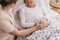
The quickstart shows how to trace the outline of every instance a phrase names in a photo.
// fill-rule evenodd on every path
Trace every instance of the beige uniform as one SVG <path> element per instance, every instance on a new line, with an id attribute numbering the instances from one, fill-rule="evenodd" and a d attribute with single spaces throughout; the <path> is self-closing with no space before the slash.
<path id="1" fill-rule="evenodd" d="M 12 14 L 10 13 L 5 13 L 4 11 L 0 10 L 0 40 L 14 40 L 14 36 L 10 34 L 9 33 L 15 30 L 14 23 L 14 19 Z"/>

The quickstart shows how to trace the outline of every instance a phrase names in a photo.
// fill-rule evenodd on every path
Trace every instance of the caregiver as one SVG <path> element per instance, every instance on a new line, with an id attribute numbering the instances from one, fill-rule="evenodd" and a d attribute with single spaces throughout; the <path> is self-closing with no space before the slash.
<path id="1" fill-rule="evenodd" d="M 12 14 L 11 9 L 12 8 L 15 6 L 17 0 L 0 0 L 1 9 L 0 12 L 0 40 L 14 40 L 14 36 L 12 35 L 19 36 L 24 36 L 28 35 L 33 32 L 42 28 L 39 24 L 38 26 L 39 22 L 36 23 L 37 25 L 31 28 L 23 30 L 20 30 L 20 31 L 16 28 L 15 27 L 14 22 L 14 18 Z M 42 23 L 42 22 L 41 21 L 41 23 Z M 39 28 L 39 26 L 40 26 L 40 27 Z M 45 27 L 46 27 L 46 26 L 45 25 Z"/>

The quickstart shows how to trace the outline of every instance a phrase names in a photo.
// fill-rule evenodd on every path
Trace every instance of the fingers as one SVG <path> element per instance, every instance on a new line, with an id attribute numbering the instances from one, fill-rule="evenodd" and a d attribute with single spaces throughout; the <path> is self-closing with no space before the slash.
<path id="1" fill-rule="evenodd" d="M 38 21 L 35 26 L 37 26 L 37 29 L 42 29 L 48 27 L 48 24 L 44 22 L 40 21 Z"/>
<path id="2" fill-rule="evenodd" d="M 48 24 L 42 23 L 40 25 L 39 23 L 39 27 L 42 28 L 40 29 L 48 27 Z"/>

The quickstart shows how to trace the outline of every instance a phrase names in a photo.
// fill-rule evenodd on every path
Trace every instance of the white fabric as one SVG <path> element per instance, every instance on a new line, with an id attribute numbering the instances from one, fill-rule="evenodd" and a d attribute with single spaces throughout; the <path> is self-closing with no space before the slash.
<path id="1" fill-rule="evenodd" d="M 52 7 L 49 5 L 49 1 L 51 0 L 45 0 L 46 6 L 50 8 Z"/>
<path id="2" fill-rule="evenodd" d="M 20 12 L 19 10 L 20 14 L 19 12 L 20 15 L 21 23 L 23 27 L 30 27 L 35 26 L 33 25 L 37 22 L 36 21 L 42 20 L 40 19 L 44 17 L 44 16 L 40 7 L 38 5 L 34 6 L 36 7 L 30 8 L 25 5 L 21 10 Z"/>
<path id="3" fill-rule="evenodd" d="M 24 3 L 23 0 L 17 0 L 16 6 L 15 7 L 12 11 L 14 16 L 16 15 L 17 11 L 23 7 L 22 3 L 23 4 Z"/>
<path id="4" fill-rule="evenodd" d="M 58 13 L 50 9 L 46 3 L 47 2 L 48 4 L 48 1 L 46 0 L 47 1 L 43 0 L 40 0 L 38 1 L 41 6 L 42 10 L 43 10 L 44 14 L 48 15 L 46 16 L 57 17 L 59 14 Z M 36 0 L 36 1 L 37 1 L 38 0 Z"/>

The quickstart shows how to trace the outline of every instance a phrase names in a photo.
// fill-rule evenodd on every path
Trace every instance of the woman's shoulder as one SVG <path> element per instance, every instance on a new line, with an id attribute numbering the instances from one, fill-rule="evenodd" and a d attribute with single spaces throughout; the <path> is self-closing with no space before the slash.
<path id="1" fill-rule="evenodd" d="M 7 17 L 3 11 L 1 9 L 0 14 L 0 19 L 6 19 Z"/>
<path id="2" fill-rule="evenodd" d="M 0 4 L 0 17 L 3 13 L 3 10 Z"/>

